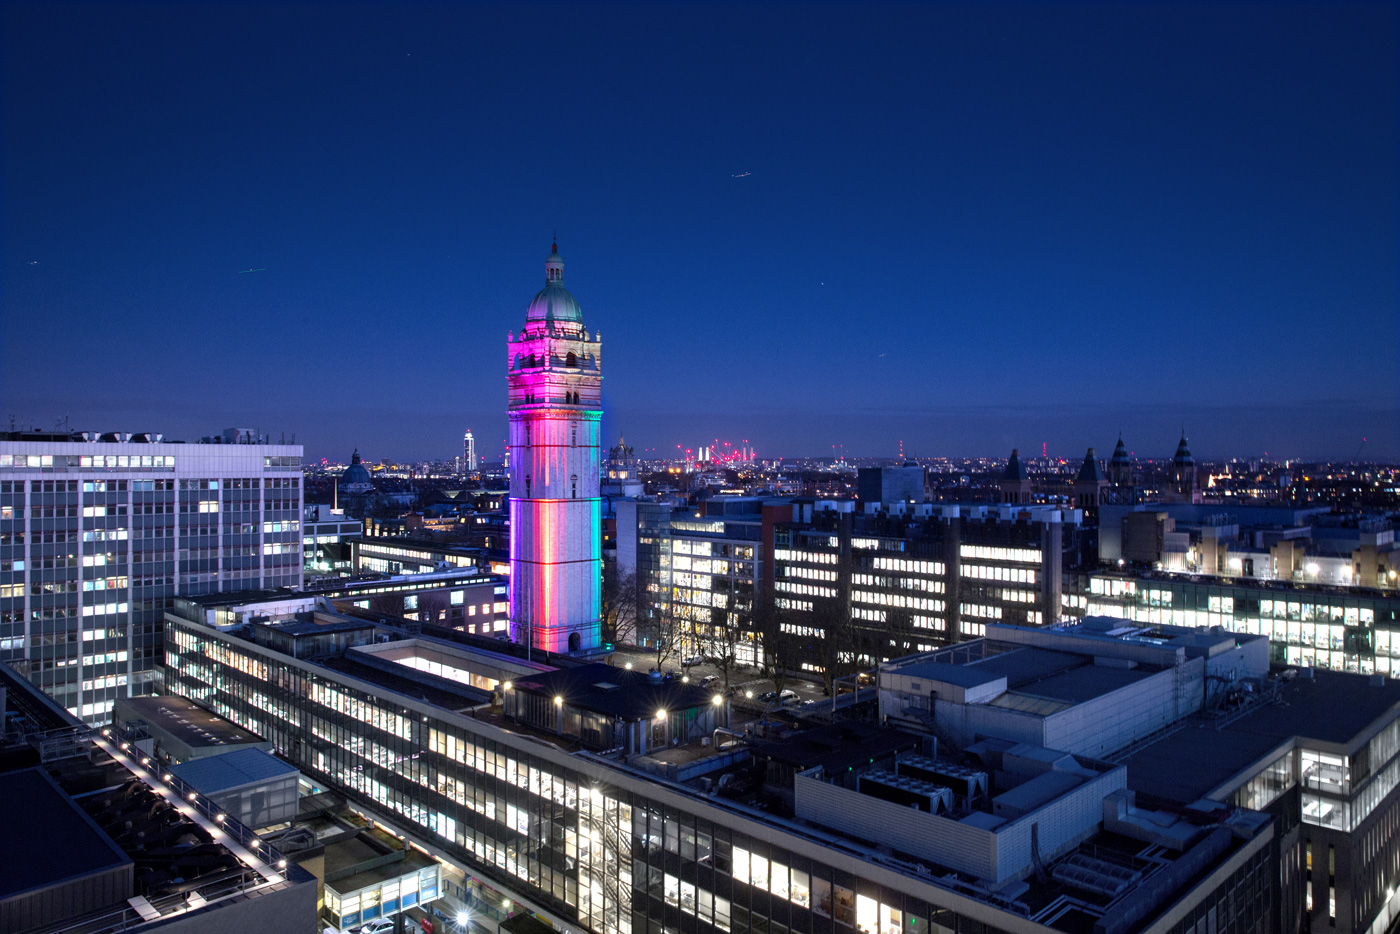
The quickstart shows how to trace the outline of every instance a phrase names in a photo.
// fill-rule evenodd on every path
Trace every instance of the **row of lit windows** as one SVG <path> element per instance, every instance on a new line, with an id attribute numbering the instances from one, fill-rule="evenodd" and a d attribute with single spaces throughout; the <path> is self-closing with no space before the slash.
<path id="1" fill-rule="evenodd" d="M 794 565 L 787 565 L 782 569 L 784 577 L 835 582 L 837 578 L 837 572 L 833 570 L 823 570 Z"/>
<path id="2" fill-rule="evenodd" d="M 175 457 L 168 455 L 48 455 L 0 454 L 0 468 L 104 467 L 119 468 L 153 468 L 168 469 L 175 467 Z"/>
<path id="3" fill-rule="evenodd" d="M 942 562 L 877 556 L 873 560 L 873 569 L 878 570 L 884 570 L 940 576 L 944 575 L 945 567 Z"/>
<path id="4" fill-rule="evenodd" d="M 129 603 L 125 602 L 117 603 L 89 604 L 84 606 L 81 614 L 85 617 L 98 615 L 123 614 L 129 612 Z"/>
<path id="5" fill-rule="evenodd" d="M 1036 603 L 1039 597 L 1038 592 L 1027 590 L 1021 590 L 1009 588 L 1003 588 L 994 592 L 1002 600 L 1009 602 Z"/>
<path id="6" fill-rule="evenodd" d="M 941 612 L 945 609 L 944 600 L 898 594 L 889 594 L 867 591 L 856 590 L 851 593 L 853 603 L 863 603 L 894 608 Z"/>
<path id="7" fill-rule="evenodd" d="M 267 679 L 267 667 L 265 663 L 230 649 L 221 643 L 210 641 L 204 645 L 203 654 L 215 661 L 264 681 Z"/>
<path id="8" fill-rule="evenodd" d="M 774 549 L 774 560 L 778 562 L 799 562 L 817 564 L 836 564 L 839 556 L 834 553 L 799 551 L 787 549 Z"/>
<path id="9" fill-rule="evenodd" d="M 86 692 L 123 686 L 128 683 L 128 676 L 124 674 L 115 674 L 93 679 L 86 679 L 81 682 L 82 690 Z"/>
<path id="10" fill-rule="evenodd" d="M 960 558 L 966 558 L 1039 564 L 1043 558 L 1039 549 L 1016 548 L 980 545 L 962 544 L 959 549 Z"/>
<path id="11" fill-rule="evenodd" d="M 862 586 L 885 587 L 941 593 L 945 592 L 945 583 L 941 580 L 926 578 L 894 578 L 878 575 L 856 573 L 851 576 L 852 585 Z"/>
<path id="12" fill-rule="evenodd" d="M 961 565 L 961 575 L 969 578 L 1032 584 L 1036 583 L 1037 572 L 1031 569 L 976 565 Z"/>
<path id="13" fill-rule="evenodd" d="M 837 594 L 836 588 L 809 584 L 795 583 L 784 581 L 776 581 L 774 586 L 777 591 L 799 595 L 829 598 L 835 598 Z"/>
<path id="14" fill-rule="evenodd" d="M 997 607 L 987 606 L 979 604 L 967 604 L 965 603 L 960 605 L 961 614 L 965 617 L 976 617 L 994 619 L 1002 619 L 1002 607 Z"/>

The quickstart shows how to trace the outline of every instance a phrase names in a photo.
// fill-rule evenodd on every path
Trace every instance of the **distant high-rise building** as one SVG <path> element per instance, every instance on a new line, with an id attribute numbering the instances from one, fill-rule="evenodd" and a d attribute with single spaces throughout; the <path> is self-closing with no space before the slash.
<path id="1" fill-rule="evenodd" d="M 858 467 L 857 486 L 857 496 L 863 502 L 893 503 L 898 502 L 923 502 L 925 498 L 926 475 L 923 467 L 907 464 L 899 467 Z"/>
<path id="2" fill-rule="evenodd" d="M 596 648 L 600 644 L 601 520 L 600 480 L 601 350 L 600 340 L 584 328 L 580 306 L 562 282 L 563 264 L 555 245 L 546 262 L 546 286 L 530 301 L 524 330 L 508 337 L 508 407 L 510 442 L 510 618 L 513 637 L 549 651 L 574 652 Z"/>
<path id="3" fill-rule="evenodd" d="M 468 473 L 476 472 L 477 464 L 475 452 L 475 441 L 471 430 L 470 429 L 465 432 L 464 439 L 464 471 Z"/>
<path id="4" fill-rule="evenodd" d="M 96 434 L 0 432 L 0 663 L 9 663 L 75 715 L 94 724 L 107 720 L 116 697 L 149 693 L 161 653 L 164 611 L 175 596 L 300 585 L 303 581 L 301 446 L 260 444 L 247 431 L 197 444 L 167 443 L 159 434 Z"/>

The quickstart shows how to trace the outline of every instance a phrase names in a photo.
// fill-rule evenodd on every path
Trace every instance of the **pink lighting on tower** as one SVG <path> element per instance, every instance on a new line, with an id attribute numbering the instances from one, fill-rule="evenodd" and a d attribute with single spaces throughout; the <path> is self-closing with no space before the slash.
<path id="1" fill-rule="evenodd" d="M 529 305 L 525 327 L 508 338 L 508 390 L 511 539 L 510 623 L 514 640 L 553 652 L 586 652 L 600 645 L 601 513 L 599 494 L 599 435 L 602 343 L 585 329 L 579 304 L 563 286 L 563 263 L 555 248 L 546 262 L 546 284 Z"/>

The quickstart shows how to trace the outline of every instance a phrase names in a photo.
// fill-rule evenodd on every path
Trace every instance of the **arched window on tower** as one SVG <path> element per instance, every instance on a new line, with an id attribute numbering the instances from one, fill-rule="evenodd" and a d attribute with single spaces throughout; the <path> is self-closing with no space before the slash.
<path id="1" fill-rule="evenodd" d="M 528 356 L 526 365 L 532 367 L 536 365 L 536 360 L 533 352 Z"/>
<path id="2" fill-rule="evenodd" d="M 531 427 L 528 423 L 524 426 L 525 428 L 525 445 L 527 448 L 531 446 Z"/>
<path id="3" fill-rule="evenodd" d="M 577 487 L 578 479 L 577 475 L 571 475 L 571 498 L 578 498 L 578 492 Z"/>
<path id="4" fill-rule="evenodd" d="M 571 447 L 577 447 L 577 423 L 571 423 Z"/>
<path id="5" fill-rule="evenodd" d="M 531 475 L 526 474 L 524 478 L 525 498 L 532 498 L 532 480 Z"/>
<path id="6" fill-rule="evenodd" d="M 578 364 L 576 354 L 571 351 L 566 356 L 565 361 L 565 365 L 569 367 L 576 367 Z"/>

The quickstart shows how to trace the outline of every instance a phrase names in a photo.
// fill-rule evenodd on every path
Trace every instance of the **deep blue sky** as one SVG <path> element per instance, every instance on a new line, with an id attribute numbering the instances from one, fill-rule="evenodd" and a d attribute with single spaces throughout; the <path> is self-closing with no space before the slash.
<path id="1" fill-rule="evenodd" d="M 452 456 L 468 426 L 491 456 L 504 436 L 504 339 L 541 283 L 550 236 L 557 230 L 569 285 L 604 342 L 605 436 L 663 450 L 748 437 L 762 453 L 820 453 L 841 442 L 851 454 L 1003 454 L 1012 446 L 1079 458 L 1088 444 L 1107 455 L 1119 429 L 1140 456 L 1170 455 L 1183 422 L 1198 455 L 1340 456 L 1400 457 L 1400 314 L 1397 310 L 1397 22 L 1395 5 L 1058 4 L 873 6 L 96 4 L 44 3 L 3 7 L 3 416 L 47 428 L 67 414 L 74 429 L 156 430 L 187 438 L 235 424 L 295 436 L 315 458 Z"/>

